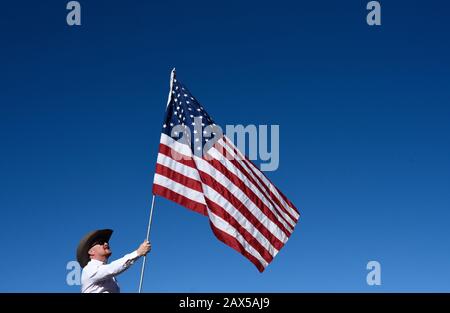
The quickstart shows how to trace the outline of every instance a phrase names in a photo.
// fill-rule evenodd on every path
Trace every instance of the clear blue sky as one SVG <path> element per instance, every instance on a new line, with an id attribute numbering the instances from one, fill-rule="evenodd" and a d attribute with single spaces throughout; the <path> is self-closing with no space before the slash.
<path id="1" fill-rule="evenodd" d="M 115 258 L 133 250 L 145 237 L 155 160 L 167 95 L 170 69 L 175 66 L 179 77 L 219 124 L 280 124 L 280 169 L 267 175 L 298 207 L 303 215 L 289 242 L 262 275 L 241 255 L 214 238 L 206 218 L 161 198 L 157 198 L 151 238 L 154 247 L 148 260 L 144 289 L 148 292 L 226 291 L 450 291 L 450 59 L 448 1 L 382 1 L 382 27 L 367 27 L 365 1 L 82 1 L 82 27 L 69 27 L 66 23 L 66 1 L 40 1 L 3 1 L 0 7 L 0 234 L 1 242 L 0 291 L 51 292 L 79 292 L 79 286 L 66 286 L 66 263 L 75 259 L 76 246 L 83 235 L 90 230 L 109 227 L 115 230 L 111 242 Z M 366 263 L 372 259 L 382 263 L 382 286 L 372 288 L 366 284 Z M 124 292 L 137 291 L 141 262 L 118 278 Z"/>

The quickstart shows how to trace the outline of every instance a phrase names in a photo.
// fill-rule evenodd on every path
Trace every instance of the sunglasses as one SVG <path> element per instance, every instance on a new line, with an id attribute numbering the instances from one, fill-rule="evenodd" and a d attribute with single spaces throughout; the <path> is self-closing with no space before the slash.
<path id="1" fill-rule="evenodd" d="M 91 248 L 95 246 L 96 245 L 105 245 L 103 244 L 108 243 L 109 245 L 108 241 L 104 240 L 97 240 L 99 241 L 95 241 L 91 246 Z"/>

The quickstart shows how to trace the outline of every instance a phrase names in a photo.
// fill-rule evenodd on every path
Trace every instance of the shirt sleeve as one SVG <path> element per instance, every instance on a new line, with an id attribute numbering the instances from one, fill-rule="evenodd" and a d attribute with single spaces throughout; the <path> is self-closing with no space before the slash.
<path id="1" fill-rule="evenodd" d="M 139 256 L 135 250 L 134 252 L 130 253 L 121 258 L 114 261 L 108 264 L 103 264 L 98 267 L 97 271 L 93 272 L 90 278 L 93 282 L 103 280 L 117 275 L 121 273 L 130 267 Z"/>

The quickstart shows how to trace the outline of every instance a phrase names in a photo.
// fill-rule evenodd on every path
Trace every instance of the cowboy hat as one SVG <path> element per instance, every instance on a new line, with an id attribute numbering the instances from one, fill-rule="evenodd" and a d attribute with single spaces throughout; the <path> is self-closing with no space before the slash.
<path id="1" fill-rule="evenodd" d="M 90 260 L 90 257 L 88 252 L 94 243 L 98 241 L 103 241 L 108 242 L 114 230 L 108 229 L 103 229 L 101 230 L 96 230 L 89 233 L 81 239 L 77 249 L 77 260 L 82 268 L 84 268 Z"/>

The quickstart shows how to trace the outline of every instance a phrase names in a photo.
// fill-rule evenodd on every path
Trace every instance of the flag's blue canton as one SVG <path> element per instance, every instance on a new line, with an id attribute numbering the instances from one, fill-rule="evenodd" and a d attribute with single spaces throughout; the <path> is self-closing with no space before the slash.
<path id="1" fill-rule="evenodd" d="M 194 154 L 198 154 L 203 151 L 203 147 L 215 134 L 215 132 L 206 136 L 204 129 L 210 125 L 216 125 L 212 119 L 201 105 L 189 91 L 189 90 L 176 79 L 174 79 L 171 97 L 169 104 L 167 107 L 165 120 L 161 131 L 176 140 L 178 140 L 183 136 L 187 135 L 179 132 L 179 128 L 172 129 L 178 125 L 184 126 L 189 128 L 191 136 L 185 139 L 191 143 L 191 148 Z"/>

